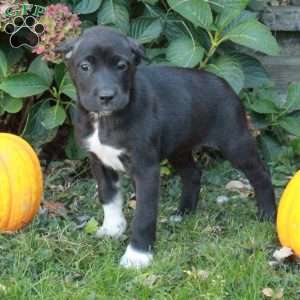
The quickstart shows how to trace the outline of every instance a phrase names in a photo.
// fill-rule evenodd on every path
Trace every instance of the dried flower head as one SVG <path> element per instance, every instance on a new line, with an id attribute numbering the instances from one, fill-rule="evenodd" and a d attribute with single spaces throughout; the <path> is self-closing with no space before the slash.
<path id="1" fill-rule="evenodd" d="M 41 38 L 39 45 L 33 49 L 33 53 L 41 54 L 45 60 L 57 63 L 61 62 L 62 59 L 60 55 L 54 53 L 53 50 L 55 48 L 62 42 L 68 38 L 80 35 L 80 27 L 81 23 L 78 16 L 72 13 L 68 7 L 68 6 L 61 4 L 57 4 L 55 5 L 51 5 L 47 7 L 44 16 L 40 17 L 40 21 L 44 26 L 45 31 Z"/>

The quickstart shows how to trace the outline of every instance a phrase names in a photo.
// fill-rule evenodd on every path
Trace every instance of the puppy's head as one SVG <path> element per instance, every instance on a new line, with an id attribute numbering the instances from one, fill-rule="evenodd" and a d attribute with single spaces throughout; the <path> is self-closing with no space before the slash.
<path id="1" fill-rule="evenodd" d="M 144 56 L 143 48 L 138 45 L 136 41 L 121 34 L 107 27 L 101 26 L 95 26 L 85 31 L 81 37 L 69 40 L 64 43 L 54 50 L 57 53 L 63 53 L 67 65 L 77 90 L 80 104 L 88 111 L 98 113 L 101 115 L 109 115 L 115 112 L 123 109 L 129 104 L 130 98 L 130 90 L 132 86 L 136 67 Z"/>

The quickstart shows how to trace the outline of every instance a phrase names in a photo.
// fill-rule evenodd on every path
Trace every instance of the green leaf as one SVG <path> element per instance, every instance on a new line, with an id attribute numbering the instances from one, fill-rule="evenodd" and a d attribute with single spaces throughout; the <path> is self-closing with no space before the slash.
<path id="1" fill-rule="evenodd" d="M 218 15 L 216 20 L 216 24 L 220 31 L 221 30 L 222 30 L 227 26 L 237 17 L 241 14 L 241 9 L 234 9 L 228 8 L 230 9 L 225 9 Z"/>
<path id="2" fill-rule="evenodd" d="M 298 155 L 300 155 L 300 138 L 298 138 L 294 139 L 291 143 L 291 147 L 292 146 L 294 152 Z"/>
<path id="3" fill-rule="evenodd" d="M 243 72 L 245 76 L 245 81 L 244 88 L 257 88 L 263 86 L 270 81 L 269 77 L 265 69 L 259 60 L 252 56 L 240 53 L 234 53 L 230 54 L 239 61 L 242 67 Z"/>
<path id="4" fill-rule="evenodd" d="M 268 119 L 265 114 L 261 114 L 253 112 L 251 112 L 251 119 L 253 126 L 254 124 L 255 129 L 263 130 L 267 129 L 270 125 L 270 121 L 269 123 Z M 247 109 L 249 109 L 248 105 L 247 107 L 246 105 Z"/>
<path id="5" fill-rule="evenodd" d="M 102 0 L 82 0 L 76 5 L 75 9 L 75 13 L 80 14 L 89 14 L 95 12 L 100 6 L 102 2 Z"/>
<path id="6" fill-rule="evenodd" d="M 48 66 L 47 62 L 42 59 L 42 56 L 38 56 L 38 57 L 34 59 L 30 66 L 28 70 L 28 73 L 36 74 L 38 76 L 42 79 L 44 80 L 44 81 L 47 85 L 49 88 L 51 86 L 53 79 L 54 71 L 48 67 Z"/>
<path id="7" fill-rule="evenodd" d="M 245 8 L 249 2 L 249 0 L 211 0 L 213 1 L 209 1 L 213 10 L 219 13 L 221 13 L 225 10 L 230 10 L 230 9 L 234 10 L 235 9 L 239 9 L 241 10 Z"/>
<path id="8" fill-rule="evenodd" d="M 159 37 L 162 31 L 162 25 L 160 19 L 156 18 L 148 17 L 142 17 L 132 20 L 130 28 L 130 32 L 129 35 L 134 38 L 140 43 L 142 44 L 146 43 L 151 42 Z"/>
<path id="9" fill-rule="evenodd" d="M 166 53 L 166 49 L 164 48 L 146 48 L 145 51 L 146 57 L 150 60 L 152 64 L 154 63 L 158 63 L 162 61 L 166 61 L 166 57 L 165 59 Z"/>
<path id="10" fill-rule="evenodd" d="M 97 220 L 94 220 L 96 219 L 92 217 L 85 226 L 84 229 L 85 233 L 87 233 L 91 234 L 96 233 L 98 228 L 98 224 Z"/>
<path id="11" fill-rule="evenodd" d="M 50 102 L 46 100 L 42 100 L 37 103 L 31 107 L 29 113 L 28 117 L 28 121 L 25 128 L 23 136 L 27 140 L 36 148 L 40 148 L 40 146 L 49 142 L 53 140 L 57 133 L 57 128 L 52 129 L 48 130 L 42 125 L 42 121 L 44 118 L 44 114 L 47 109 L 51 107 Z"/>
<path id="12" fill-rule="evenodd" d="M 204 50 L 200 44 L 196 41 L 194 41 L 188 37 L 183 37 L 176 40 L 172 41 L 166 51 L 166 56 L 169 61 L 174 64 L 178 66 L 187 67 L 194 67 L 200 63 L 202 59 L 204 54 Z"/>
<path id="13" fill-rule="evenodd" d="M 0 84 L 0 90 L 4 91 L 13 97 L 18 98 L 31 96 L 41 94 L 48 89 L 48 85 L 41 78 L 34 74 L 28 73 L 20 73 L 18 74 L 9 76 L 3 80 Z"/>
<path id="14" fill-rule="evenodd" d="M 146 5 L 144 11 L 142 15 L 144 17 L 160 17 L 162 19 L 166 17 L 166 15 L 165 10 L 158 6 L 152 6 Z M 170 16 L 172 13 L 173 12 L 170 12 Z"/>
<path id="15" fill-rule="evenodd" d="M 160 169 L 162 175 L 167 176 L 171 175 L 171 171 L 169 167 L 167 166 L 161 166 Z"/>
<path id="16" fill-rule="evenodd" d="M 289 86 L 287 100 L 284 106 L 287 111 L 287 113 L 290 113 L 295 111 L 300 110 L 300 84 L 296 83 L 291 83 Z"/>
<path id="17" fill-rule="evenodd" d="M 13 66 L 17 64 L 23 56 L 24 54 L 24 48 L 12 48 L 9 43 L 0 43 L 0 48 L 5 55 L 6 57 L 8 66 Z"/>
<path id="18" fill-rule="evenodd" d="M 5 55 L 0 49 L 0 78 L 6 77 L 7 76 L 8 66 L 7 60 Z"/>
<path id="19" fill-rule="evenodd" d="M 76 89 L 71 79 L 69 72 L 66 72 L 61 82 L 60 87 L 59 93 L 64 94 L 71 98 L 72 100 L 76 101 L 77 99 L 77 94 Z"/>
<path id="20" fill-rule="evenodd" d="M 278 109 L 282 109 L 282 99 L 277 90 L 274 83 L 271 80 L 269 83 L 264 86 L 260 87 L 260 88 L 255 90 L 255 91 L 254 97 L 257 99 L 268 100 L 272 102 Z"/>
<path id="21" fill-rule="evenodd" d="M 207 1 L 203 0 L 167 0 L 168 3 L 173 10 L 177 12 L 190 21 L 196 26 L 201 26 L 199 27 L 207 28 L 212 24 L 213 20 L 212 12 L 210 7 Z"/>
<path id="22" fill-rule="evenodd" d="M 232 57 L 226 55 L 222 56 L 221 56 L 206 67 L 206 70 L 211 72 L 226 80 L 237 94 L 240 92 L 244 85 L 244 74 L 242 70 L 242 67 L 238 60 L 233 57 Z"/>
<path id="23" fill-rule="evenodd" d="M 57 105 L 46 108 L 43 115 L 42 124 L 47 130 L 53 129 L 63 124 L 66 118 L 66 114 L 64 108 L 61 106 L 57 104 Z"/>
<path id="24" fill-rule="evenodd" d="M 226 32 L 228 32 L 239 25 L 246 22 L 246 21 L 255 20 L 256 20 L 257 17 L 256 14 L 250 11 L 246 10 L 242 10 L 240 14 L 231 21 L 223 30 L 222 34 L 225 35 Z"/>
<path id="25" fill-rule="evenodd" d="M 248 104 L 248 107 L 253 111 L 257 113 L 263 114 L 267 114 L 278 113 L 278 109 L 274 103 L 270 100 L 266 99 L 257 99 L 257 100 L 250 104 Z"/>
<path id="26" fill-rule="evenodd" d="M 225 34 L 224 38 L 232 41 L 243 46 L 271 55 L 279 55 L 280 49 L 275 39 L 270 32 L 269 28 L 254 19 L 251 19 L 247 21 L 238 25 Z"/>
<path id="27" fill-rule="evenodd" d="M 14 98 L 7 94 L 4 94 L 3 97 L 0 97 L 0 105 L 2 106 L 3 110 L 9 113 L 16 113 L 20 111 L 22 109 L 23 105 L 23 99 L 18 98 Z"/>
<path id="28" fill-rule="evenodd" d="M 259 142 L 263 152 L 264 156 L 264 158 L 268 160 L 268 161 L 275 160 L 282 154 L 282 145 L 280 145 L 278 141 L 272 136 L 268 134 L 264 134 L 259 137 Z"/>
<path id="29" fill-rule="evenodd" d="M 182 18 L 178 14 L 171 12 L 166 19 L 165 14 L 162 19 L 163 25 L 163 33 L 170 42 L 181 37 L 188 35 L 188 28 L 187 21 Z"/>
<path id="30" fill-rule="evenodd" d="M 60 86 L 62 81 L 64 77 L 66 72 L 66 68 L 64 63 L 60 63 L 62 64 L 57 64 L 55 65 L 54 74 L 55 81 L 58 87 Z"/>
<path id="31" fill-rule="evenodd" d="M 284 118 L 279 121 L 279 125 L 289 133 L 298 137 L 300 137 L 300 122 L 298 118 L 290 116 Z"/>
<path id="32" fill-rule="evenodd" d="M 127 34 L 129 30 L 129 14 L 127 6 L 122 0 L 104 0 L 104 1 L 99 12 L 98 13 L 98 24 L 107 25 L 112 25 L 118 28 L 122 33 Z"/>

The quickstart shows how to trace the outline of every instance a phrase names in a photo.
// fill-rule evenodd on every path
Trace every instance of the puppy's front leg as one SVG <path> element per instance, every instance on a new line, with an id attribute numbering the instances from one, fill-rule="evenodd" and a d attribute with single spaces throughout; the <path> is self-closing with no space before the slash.
<path id="1" fill-rule="evenodd" d="M 97 237 L 110 237 L 117 238 L 121 236 L 126 229 L 126 220 L 124 216 L 122 208 L 123 206 L 123 198 L 120 189 L 118 174 L 113 170 L 104 166 L 101 162 L 93 153 L 90 160 L 91 164 L 92 172 L 98 184 L 99 199 L 103 206 L 104 214 L 104 218 L 102 226 L 98 230 L 96 234 Z"/>
<path id="2" fill-rule="evenodd" d="M 126 268 L 135 268 L 137 269 L 148 266 L 153 260 L 153 256 L 152 252 L 155 239 L 157 214 L 159 197 L 160 173 L 159 163 L 155 163 L 145 168 L 141 168 L 134 177 L 136 188 L 137 204 L 135 214 L 132 225 L 132 237 L 130 243 L 127 248 L 125 253 L 121 259 L 120 265 Z"/>

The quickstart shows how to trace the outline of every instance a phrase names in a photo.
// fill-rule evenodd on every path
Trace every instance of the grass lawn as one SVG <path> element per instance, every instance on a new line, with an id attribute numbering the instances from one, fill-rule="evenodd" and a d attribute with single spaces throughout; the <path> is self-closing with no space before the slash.
<path id="1" fill-rule="evenodd" d="M 80 178 L 71 162 L 53 164 L 46 178 L 45 201 L 63 202 L 64 206 L 53 208 L 54 214 L 43 212 L 24 230 L 12 236 L 0 235 L 0 300 L 50 300 L 137 299 L 163 299 L 248 300 L 263 299 L 262 290 L 267 287 L 277 290 L 283 289 L 285 295 L 280 299 L 296 300 L 300 299 L 300 265 L 293 263 L 271 266 L 272 254 L 278 246 L 274 225 L 267 223 L 258 223 L 255 214 L 256 210 L 253 199 L 242 198 L 236 193 L 226 191 L 225 186 L 231 179 L 240 179 L 240 174 L 225 163 L 219 163 L 204 172 L 200 204 L 196 215 L 186 219 L 180 224 L 171 224 L 168 219 L 177 204 L 180 191 L 178 180 L 174 177 L 169 177 L 162 180 L 161 202 L 154 265 L 142 271 L 130 271 L 119 268 L 118 262 L 127 245 L 128 235 L 124 236 L 121 241 L 97 239 L 79 226 L 85 219 L 93 217 L 100 222 L 102 218 L 101 207 L 96 198 L 96 189 L 94 181 L 88 178 Z M 295 170 L 291 166 L 273 168 L 273 176 L 277 189 L 277 198 L 288 178 Z M 216 198 L 221 195 L 227 195 L 231 200 L 224 204 L 216 204 Z M 131 188 L 127 180 L 124 180 L 124 191 L 129 198 Z M 125 209 L 128 220 L 132 219 L 133 209 L 129 205 Z"/>

